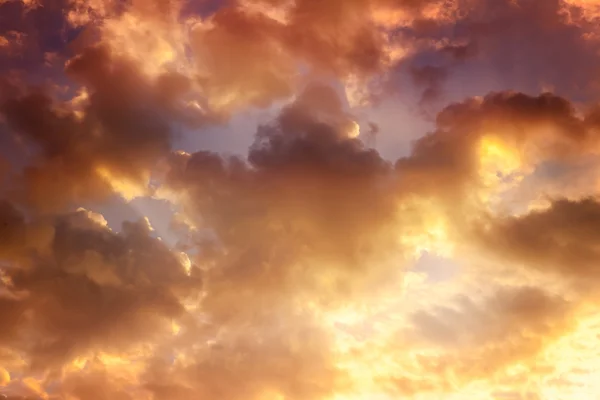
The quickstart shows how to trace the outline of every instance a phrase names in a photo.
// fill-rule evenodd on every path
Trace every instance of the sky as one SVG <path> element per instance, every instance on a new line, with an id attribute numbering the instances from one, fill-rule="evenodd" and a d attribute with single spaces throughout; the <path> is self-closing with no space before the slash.
<path id="1" fill-rule="evenodd" d="M 600 315 L 598 311 L 600 271 L 600 0 L 0 0 L 0 400 L 571 400 L 600 398 Z"/>

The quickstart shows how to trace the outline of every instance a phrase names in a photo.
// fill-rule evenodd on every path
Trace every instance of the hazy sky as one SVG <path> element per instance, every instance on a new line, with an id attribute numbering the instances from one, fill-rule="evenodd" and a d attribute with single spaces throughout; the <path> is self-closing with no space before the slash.
<path id="1" fill-rule="evenodd" d="M 600 0 L 0 0 L 0 399 L 23 400 L 584 400 L 600 398 L 600 316 L 596 288 L 600 282 Z"/>

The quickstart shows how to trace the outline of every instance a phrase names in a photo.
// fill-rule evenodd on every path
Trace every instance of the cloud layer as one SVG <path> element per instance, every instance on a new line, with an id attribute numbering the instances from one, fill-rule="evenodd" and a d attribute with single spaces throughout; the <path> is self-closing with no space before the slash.
<path id="1" fill-rule="evenodd" d="M 482 399 L 573 399 L 594 397 L 599 323 L 595 310 L 600 216 L 598 69 L 598 6 L 591 2 L 552 0 L 359 0 L 117 1 L 0 0 L 0 398 L 71 400 L 227 400 Z M 244 154 L 213 151 L 207 131 L 220 128 L 251 143 Z M 410 130 L 411 147 L 387 158 L 377 142 Z M 233 127 L 235 118 L 242 120 L 243 133 Z"/>

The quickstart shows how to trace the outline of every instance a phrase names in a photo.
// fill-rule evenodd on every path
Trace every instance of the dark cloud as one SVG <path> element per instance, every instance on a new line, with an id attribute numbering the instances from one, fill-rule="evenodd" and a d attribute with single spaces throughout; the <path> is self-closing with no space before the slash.
<path id="1" fill-rule="evenodd" d="M 78 105 L 57 101 L 43 88 L 26 89 L 3 100 L 2 111 L 9 127 L 29 145 L 36 149 L 36 154 L 22 173 L 22 180 L 14 189 L 19 200 L 43 210 L 60 208 L 65 205 L 105 198 L 115 190 L 114 181 L 125 181 L 130 190 L 143 194 L 150 171 L 158 160 L 170 151 L 172 123 L 188 118 L 178 103 L 178 95 L 186 90 L 186 79 L 177 75 L 167 74 L 154 81 L 147 80 L 132 63 L 112 56 L 108 50 L 100 47 L 89 49 L 68 63 L 67 73 L 83 85 L 87 94 Z"/>
<path id="2" fill-rule="evenodd" d="M 3 311 L 2 346 L 18 349 L 32 368 L 59 367 L 88 350 L 99 348 L 105 350 L 123 350 L 169 332 L 171 320 L 180 318 L 186 312 L 178 299 L 197 296 L 202 287 L 195 271 L 188 277 L 183 261 L 160 241 L 152 237 L 147 222 L 125 223 L 120 234 L 115 233 L 105 226 L 100 216 L 81 210 L 71 214 L 53 218 L 42 224 L 25 223 L 22 216 L 5 204 L 2 219 L 5 233 L 22 238 L 17 243 L 3 242 L 0 247 L 4 251 L 12 251 L 21 258 L 18 264 L 8 266 L 4 271 L 8 292 L 15 295 L 11 298 L 0 298 Z M 39 240 L 39 232 L 42 227 L 46 235 L 45 243 Z"/>
<path id="3" fill-rule="evenodd" d="M 475 235 L 487 249 L 499 256 L 517 264 L 526 265 L 541 271 L 556 273 L 570 280 L 579 281 L 594 280 L 600 275 L 596 264 L 600 253 L 597 247 L 597 228 L 600 221 L 600 205 L 593 197 L 575 201 L 563 199 L 554 200 L 548 209 L 533 211 L 525 215 L 492 220 L 486 228 L 482 227 L 476 231 Z"/>
<path id="4" fill-rule="evenodd" d="M 577 115 L 575 108 L 568 100 L 548 93 L 532 96 L 516 92 L 490 93 L 482 98 L 474 98 L 447 106 L 436 116 L 436 130 L 417 140 L 410 155 L 397 161 L 396 167 L 402 176 L 405 190 L 423 193 L 434 192 L 438 195 L 461 196 L 480 183 L 478 173 L 481 163 L 481 140 L 489 136 L 503 145 L 510 151 L 516 152 L 523 162 L 540 162 L 544 160 L 560 160 L 575 159 L 587 149 L 594 148 L 596 141 L 591 125 Z M 507 157 L 508 153 L 500 156 Z"/>
<path id="5" fill-rule="evenodd" d="M 223 266 L 210 273 L 219 284 L 240 286 L 259 297 L 275 295 L 277 299 L 290 291 L 321 290 L 324 297 L 329 293 L 343 293 L 351 288 L 345 286 L 368 281 L 366 266 L 369 258 L 384 257 L 395 248 L 393 237 L 386 237 L 394 228 L 395 199 L 389 180 L 393 179 L 391 167 L 373 150 L 365 148 L 359 140 L 347 137 L 344 125 L 331 125 L 313 118 L 312 102 L 304 102 L 302 97 L 297 102 L 286 108 L 275 122 L 260 128 L 246 161 L 226 158 L 206 152 L 174 156 L 166 181 L 170 190 L 181 193 L 188 212 L 197 223 L 214 231 L 223 250 L 213 262 Z M 215 296 L 228 295 L 230 290 L 214 291 Z M 318 107 L 330 117 L 326 107 Z M 337 98 L 321 96 L 322 101 Z M 331 103 L 332 110 L 339 110 Z"/>
<path id="6" fill-rule="evenodd" d="M 468 72 L 469 76 L 479 70 L 485 70 L 488 75 L 497 77 L 503 85 L 534 93 L 543 87 L 550 87 L 561 95 L 570 95 L 590 99 L 598 89 L 598 42 L 594 22 L 584 19 L 580 8 L 569 5 L 560 0 L 539 1 L 535 0 L 490 0 L 474 2 L 462 2 L 458 19 L 448 21 L 417 21 L 407 35 L 422 39 L 432 39 L 438 43 L 452 43 L 441 46 L 439 61 L 443 61 L 449 53 L 454 58 L 448 62 L 450 67 L 460 60 L 459 66 Z M 426 48 L 425 53 L 432 52 Z"/>
<path id="7" fill-rule="evenodd" d="M 473 42 L 474 43 L 463 44 L 449 45 L 442 47 L 441 52 L 448 54 L 455 60 L 459 62 L 463 62 L 477 55 L 478 51 L 477 45 Z"/>
<path id="8" fill-rule="evenodd" d="M 61 0 L 26 1 L 16 0 L 8 0 L 0 3 L 0 43 L 5 42 L 5 46 L 0 45 L 0 71 L 6 73 L 11 70 L 28 71 L 30 80 L 38 80 L 46 74 L 45 59 L 48 54 L 64 57 L 72 56 L 71 49 L 66 45 L 77 36 L 80 32 L 71 28 L 66 16 L 71 3 Z"/>
<path id="9" fill-rule="evenodd" d="M 442 86 L 447 77 L 448 72 L 445 68 L 433 66 L 426 66 L 422 67 L 413 67 L 411 70 L 412 77 L 417 85 L 425 88 L 420 99 L 422 104 L 430 103 L 439 99 L 442 93 Z"/>

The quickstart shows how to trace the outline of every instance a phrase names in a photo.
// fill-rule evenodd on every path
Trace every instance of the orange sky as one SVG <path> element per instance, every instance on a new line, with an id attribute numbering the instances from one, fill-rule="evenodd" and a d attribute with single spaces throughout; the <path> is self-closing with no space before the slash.
<path id="1" fill-rule="evenodd" d="M 600 322 L 595 289 L 600 279 L 600 139 L 600 54 L 599 1 L 573 0 L 0 0 L 0 399 L 23 400 L 571 400 L 600 398 L 597 372 L 600 368 Z"/>

